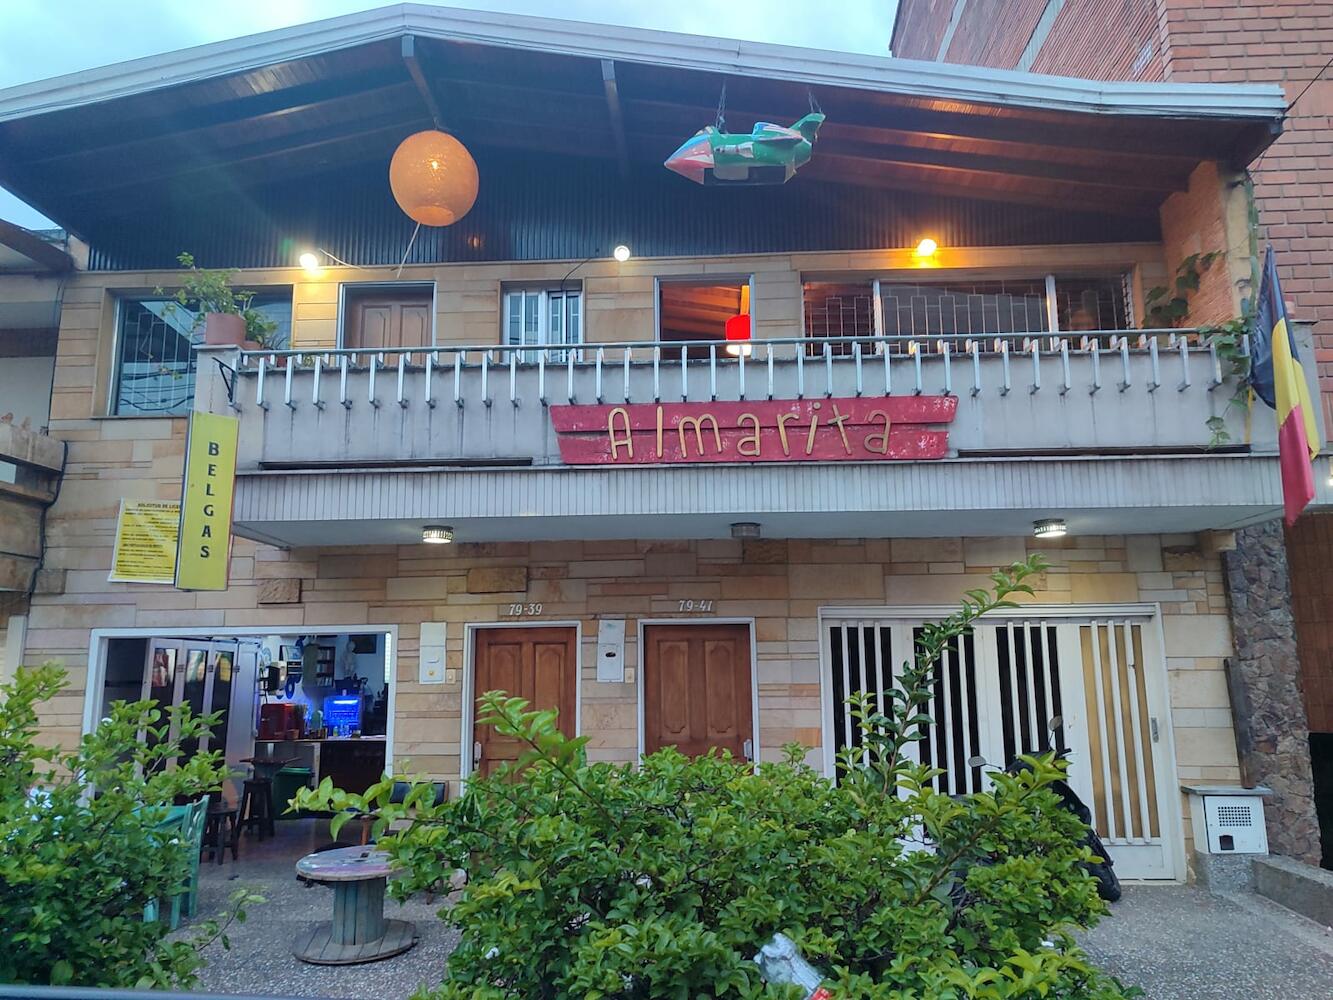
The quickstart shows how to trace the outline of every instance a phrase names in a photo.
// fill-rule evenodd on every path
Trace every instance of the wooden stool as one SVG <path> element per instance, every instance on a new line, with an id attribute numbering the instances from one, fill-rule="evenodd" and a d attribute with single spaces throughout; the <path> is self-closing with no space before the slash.
<path id="1" fill-rule="evenodd" d="M 222 864 L 224 849 L 230 847 L 233 860 L 238 860 L 238 850 L 239 834 L 238 821 L 239 809 L 223 801 L 213 800 L 208 805 L 203 842 L 203 848 L 212 852 L 217 864 Z"/>
<path id="2" fill-rule="evenodd" d="M 259 840 L 275 836 L 273 799 L 272 798 L 272 780 L 267 778 L 252 778 L 244 781 L 242 798 L 239 813 L 239 825 L 242 832 L 257 831 Z"/>

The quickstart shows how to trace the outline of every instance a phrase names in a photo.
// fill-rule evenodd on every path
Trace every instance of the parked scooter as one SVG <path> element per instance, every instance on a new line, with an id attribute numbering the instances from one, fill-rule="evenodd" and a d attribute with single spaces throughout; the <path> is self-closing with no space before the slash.
<path id="1" fill-rule="evenodd" d="M 1122 894 L 1121 885 L 1114 869 L 1114 863 L 1095 830 L 1091 811 L 1064 779 L 1060 779 L 1047 786 L 1056 794 L 1064 808 L 1078 817 L 1085 827 L 1084 844 L 1089 847 L 1094 859 L 1083 863 L 1082 867 L 1096 879 L 1099 897 L 1109 902 L 1120 901 Z M 1012 775 L 1032 768 L 1026 761 L 1017 758 L 1005 769 Z M 1069 748 L 1057 748 L 1055 755 L 1057 760 L 1068 761 Z"/>
<path id="2" fill-rule="evenodd" d="M 1121 899 L 1122 893 L 1120 882 L 1114 871 L 1114 863 L 1094 828 L 1092 812 L 1064 779 L 1059 779 L 1048 786 L 1060 800 L 1063 807 L 1080 819 L 1086 831 L 1083 842 L 1090 850 L 1094 860 L 1083 863 L 1082 867 L 1096 880 L 1099 897 L 1109 902 L 1116 902 Z M 1031 765 L 1017 757 L 1006 768 L 1007 773 L 1014 774 L 1031 770 Z M 1047 725 L 1053 735 L 1059 732 L 1063 725 L 1061 716 L 1053 716 Z M 1056 745 L 1055 755 L 1057 760 L 1068 761 L 1070 749 Z M 983 758 L 972 758 L 968 766 L 984 766 L 986 762 Z"/>

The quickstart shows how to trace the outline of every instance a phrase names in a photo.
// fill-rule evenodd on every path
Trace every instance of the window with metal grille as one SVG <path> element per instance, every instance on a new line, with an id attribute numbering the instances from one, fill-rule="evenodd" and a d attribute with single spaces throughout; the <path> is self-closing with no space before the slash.
<path id="1" fill-rule="evenodd" d="M 1056 302 L 1059 328 L 1064 332 L 1125 330 L 1131 327 L 1130 316 L 1132 312 L 1129 300 L 1128 284 L 1124 275 L 1104 277 L 1065 277 L 1057 275 L 1055 279 Z"/>
<path id="2" fill-rule="evenodd" d="M 917 339 L 927 343 L 935 337 L 975 337 L 981 350 L 993 350 L 995 338 L 1011 338 L 1011 348 L 1019 348 L 1023 337 L 1050 333 L 1053 309 L 1061 332 L 1124 330 L 1132 326 L 1133 309 L 1127 274 L 1063 275 L 996 280 L 889 281 L 805 281 L 803 288 L 805 334 L 809 338 L 886 336 Z M 908 352 L 906 342 L 891 344 L 890 349 L 899 354 Z M 851 343 L 833 346 L 834 353 L 850 353 Z M 875 315 L 875 298 L 879 296 L 880 316 Z"/>
<path id="3" fill-rule="evenodd" d="M 803 289 L 805 324 L 806 335 L 812 337 L 868 337 L 874 335 L 874 288 L 871 282 L 852 283 L 806 282 Z"/>
<path id="4" fill-rule="evenodd" d="M 193 347 L 203 339 L 203 317 L 179 304 L 173 299 L 161 297 L 122 297 L 117 303 L 117 342 L 113 391 L 110 410 L 112 415 L 187 415 L 192 408 L 195 385 L 196 359 Z M 250 307 L 279 325 L 273 336 L 274 344 L 290 343 L 292 309 L 290 294 L 267 294 L 254 296 Z"/>
<path id="5" fill-rule="evenodd" d="M 911 283 L 898 284 L 881 282 L 884 334 L 890 336 L 910 336 L 926 339 L 939 336 L 962 335 L 981 337 L 1011 334 L 1043 333 L 1048 331 L 1045 279 L 1037 278 L 995 281 Z"/>

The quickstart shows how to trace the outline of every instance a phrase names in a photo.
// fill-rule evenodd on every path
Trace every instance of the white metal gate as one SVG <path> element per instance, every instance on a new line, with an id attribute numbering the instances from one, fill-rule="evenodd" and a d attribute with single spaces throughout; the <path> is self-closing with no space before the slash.
<path id="1" fill-rule="evenodd" d="M 1040 753 L 1061 745 L 1071 748 L 1070 783 L 1093 811 L 1098 832 L 1111 851 L 1122 879 L 1168 879 L 1178 877 L 1178 820 L 1170 776 L 1174 771 L 1172 751 L 1165 738 L 1167 705 L 1165 673 L 1157 630 L 1150 614 L 1112 612 L 1105 615 L 988 616 L 968 635 L 955 640 L 939 663 L 929 713 L 935 721 L 925 739 L 915 746 L 922 762 L 941 769 L 935 788 L 950 795 L 983 789 L 984 768 L 971 766 L 977 756 L 997 768 L 1021 753 Z M 920 612 L 867 613 L 859 608 L 854 616 L 821 616 L 825 745 L 828 772 L 832 775 L 834 755 L 846 745 L 859 745 L 859 733 L 844 707 L 847 696 L 863 691 L 872 695 L 881 711 L 888 708 L 887 690 L 912 654 L 923 621 L 932 620 Z"/>

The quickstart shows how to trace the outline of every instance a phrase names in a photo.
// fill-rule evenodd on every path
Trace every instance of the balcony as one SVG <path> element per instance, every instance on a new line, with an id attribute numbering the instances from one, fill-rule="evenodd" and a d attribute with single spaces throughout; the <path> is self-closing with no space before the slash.
<path id="1" fill-rule="evenodd" d="M 1065 335 L 919 338 L 889 337 L 758 340 L 739 358 L 715 342 L 436 347 L 393 351 L 217 352 L 218 366 L 201 359 L 201 406 L 241 419 L 237 520 L 243 533 L 303 545 L 325 537 L 330 521 L 395 522 L 403 531 L 370 533 L 375 540 L 409 539 L 413 518 L 490 521 L 485 537 L 509 537 L 506 518 L 553 518 L 536 537 L 588 536 L 588 517 L 609 518 L 602 529 L 639 534 L 633 519 L 678 508 L 687 521 L 702 490 L 719 525 L 755 513 L 762 493 L 770 515 L 801 517 L 800 489 L 817 490 L 808 512 L 903 512 L 905 503 L 922 516 L 953 508 L 969 490 L 991 494 L 977 506 L 980 534 L 1000 509 L 1025 530 L 1035 510 L 1108 509 L 1130 518 L 1136 507 L 1176 511 L 1121 530 L 1197 530 L 1200 506 L 1216 505 L 1218 526 L 1258 516 L 1275 502 L 1276 478 L 1250 460 L 1277 452 L 1274 422 L 1229 405 L 1235 392 L 1217 343 L 1196 331 L 1132 331 Z M 781 440 L 759 458 L 760 422 L 772 407 L 794 415 Z M 755 413 L 752 448 L 737 450 L 736 415 Z M 372 483 L 377 498 L 354 499 L 353 483 Z M 1175 473 L 1196 478 L 1173 499 Z M 830 531 L 806 520 L 799 529 L 816 535 Z M 667 489 L 685 500 L 645 499 Z M 584 477 L 574 500 L 568 475 Z M 1106 476 L 1111 463 L 1123 468 L 1114 482 Z M 896 496 L 862 496 L 892 487 Z M 847 436 L 835 413 L 860 437 Z"/>
<path id="2" fill-rule="evenodd" d="M 0 422 L 0 592 L 31 593 L 40 566 L 43 549 L 44 512 L 56 499 L 64 465 L 64 447 L 61 442 L 12 423 Z"/>

